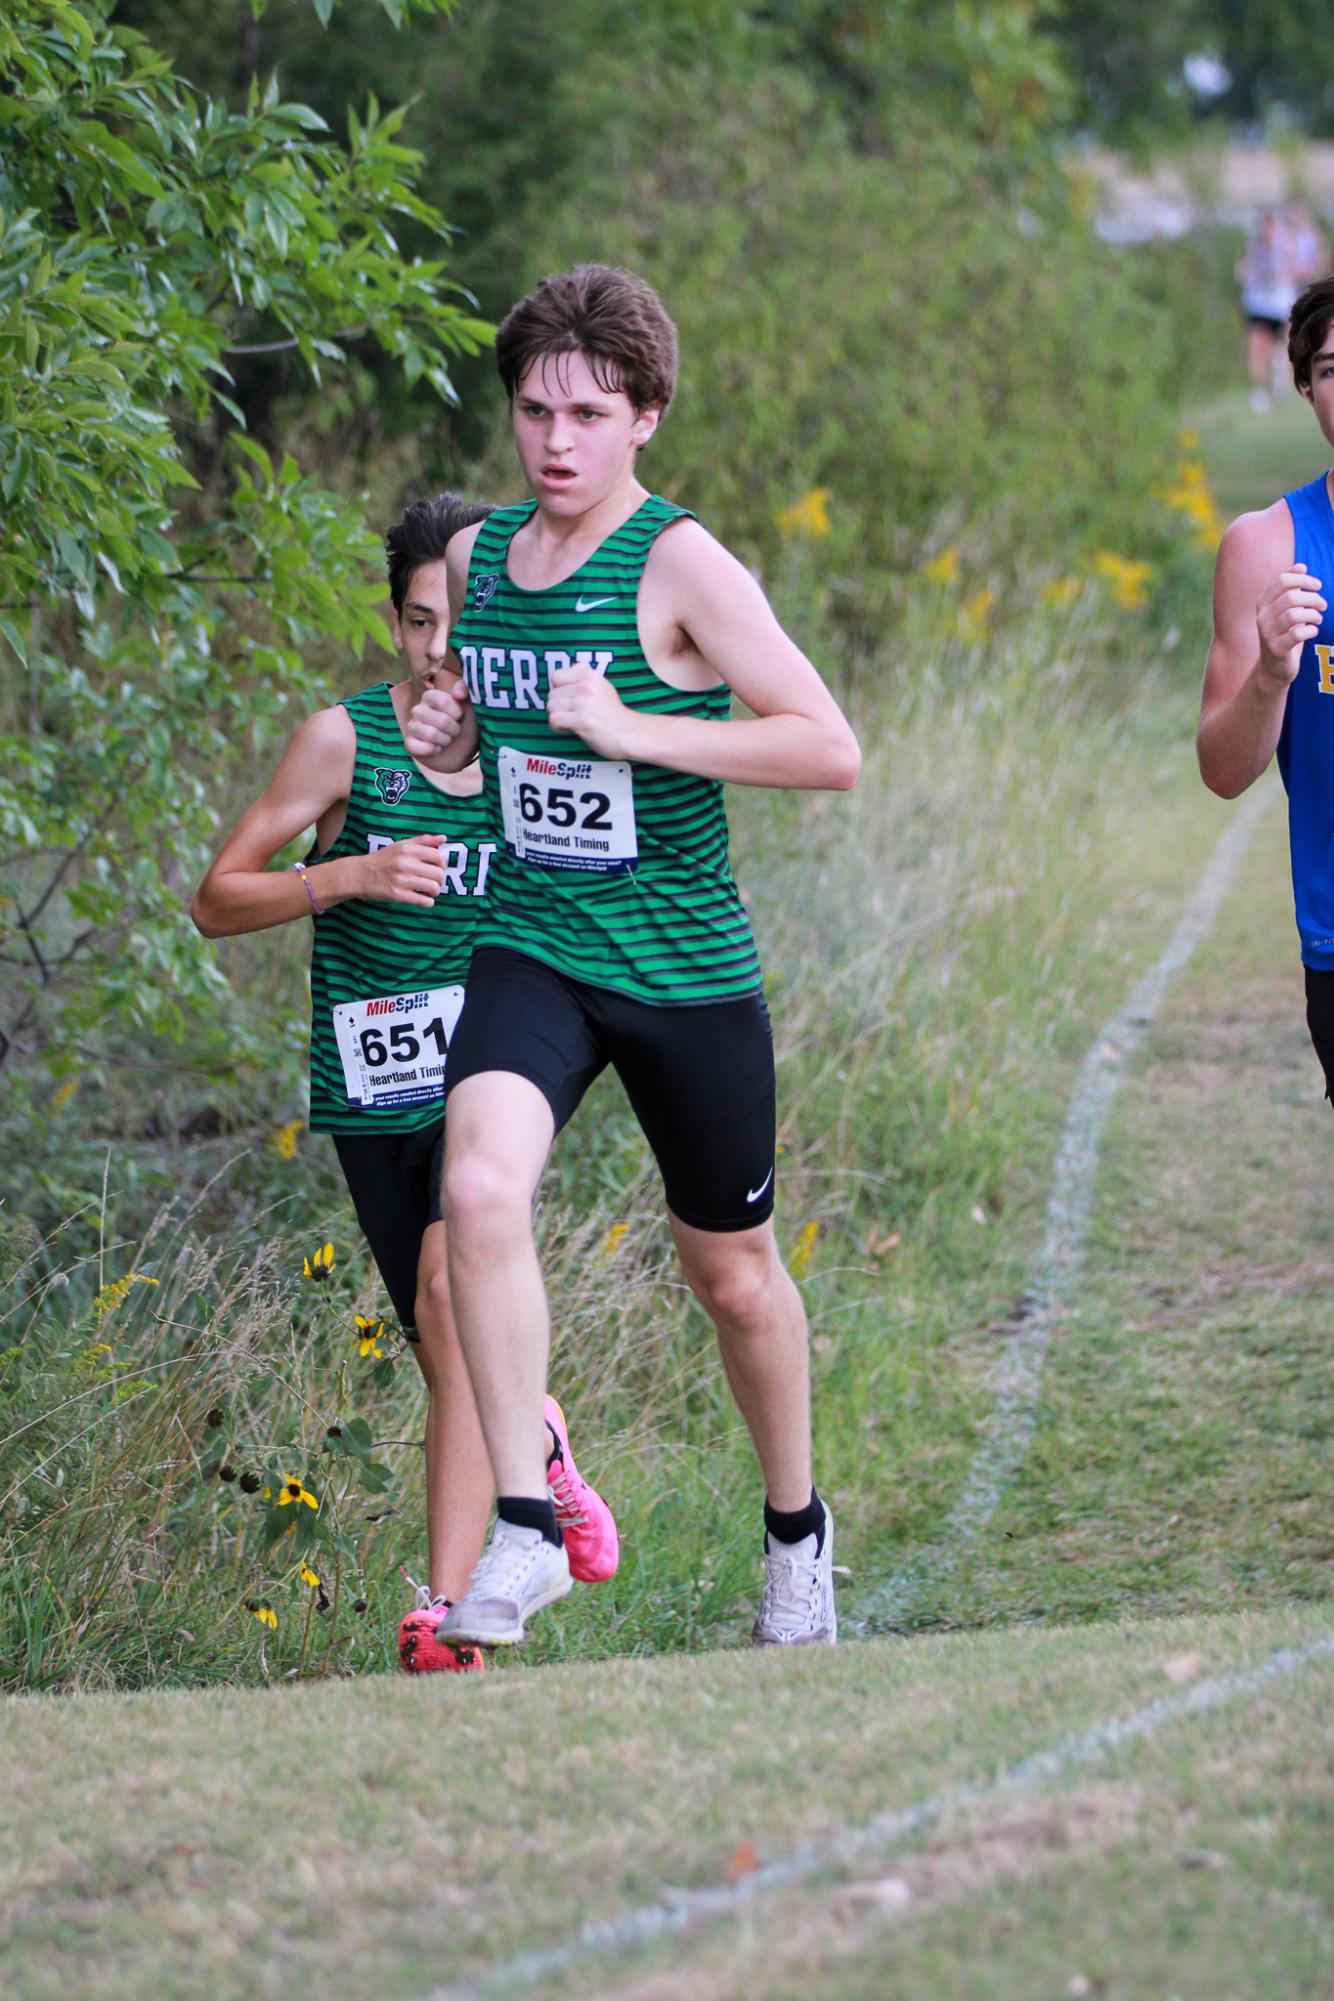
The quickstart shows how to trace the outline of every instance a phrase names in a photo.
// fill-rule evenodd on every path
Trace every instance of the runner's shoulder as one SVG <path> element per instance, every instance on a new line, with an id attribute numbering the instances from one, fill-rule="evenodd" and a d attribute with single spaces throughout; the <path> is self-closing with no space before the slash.
<path id="1" fill-rule="evenodd" d="M 450 587 L 451 599 L 454 603 L 454 616 L 458 616 L 466 586 L 472 553 L 485 522 L 482 520 L 471 524 L 452 535 L 446 545 L 445 558 Z"/>
<path id="2" fill-rule="evenodd" d="M 754 577 L 738 559 L 694 517 L 681 516 L 666 525 L 655 538 L 646 563 L 645 574 L 655 588 L 696 601 L 741 584 L 754 588 Z"/>
<path id="3" fill-rule="evenodd" d="M 315 712 L 304 720 L 292 737 L 284 761 L 289 773 L 334 785 L 333 797 L 344 796 L 350 784 L 356 756 L 356 727 L 347 709 L 341 702 Z"/>
<path id="4" fill-rule="evenodd" d="M 1220 541 L 1218 560 L 1220 568 L 1284 567 L 1293 560 L 1294 535 L 1292 515 L 1285 499 L 1280 498 L 1266 508 L 1241 514 L 1228 524 Z"/>

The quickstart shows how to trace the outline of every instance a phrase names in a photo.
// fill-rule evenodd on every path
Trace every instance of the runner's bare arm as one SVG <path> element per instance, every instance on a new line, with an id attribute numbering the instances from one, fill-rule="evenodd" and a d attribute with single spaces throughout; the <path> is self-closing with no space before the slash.
<path id="1" fill-rule="evenodd" d="M 1214 632 L 1205 670 L 1196 750 L 1205 785 L 1224 798 L 1236 798 L 1265 771 L 1278 745 L 1289 687 L 1299 668 L 1302 644 L 1317 634 L 1325 604 L 1321 581 L 1293 563 L 1293 520 L 1282 500 L 1262 512 L 1242 516 L 1228 527 L 1220 544 L 1214 584 Z"/>
<path id="2" fill-rule="evenodd" d="M 478 728 L 462 677 L 441 688 L 429 689 L 413 709 L 402 732 L 410 754 L 427 769 L 441 774 L 457 771 L 475 759 L 478 749 Z M 467 583 L 472 548 L 480 528 L 480 522 L 452 536 L 446 548 L 451 627 L 457 623 L 465 608 Z"/>
<path id="3" fill-rule="evenodd" d="M 759 786 L 848 790 L 857 780 L 861 759 L 856 737 L 810 661 L 784 632 L 754 577 L 697 523 L 683 520 L 661 535 L 652 550 L 641 587 L 640 624 L 650 661 L 660 667 L 668 655 L 700 673 L 699 686 L 725 681 L 752 711 L 752 717 L 720 721 L 661 715 L 627 708 L 602 676 L 580 666 L 552 673 L 548 717 L 552 727 L 578 733 L 598 755 L 642 761 L 711 778 Z"/>
<path id="4" fill-rule="evenodd" d="M 301 878 L 293 870 L 270 871 L 273 856 L 309 827 L 317 827 L 325 846 L 337 835 L 348 795 L 355 758 L 355 730 L 347 711 L 339 707 L 322 711 L 308 719 L 294 735 L 266 791 L 229 834 L 195 896 L 190 913 L 199 931 L 211 938 L 260 930 L 312 915 L 312 906 Z M 444 836 L 424 835 L 394 843 L 376 852 L 311 864 L 306 878 L 322 910 L 356 896 L 430 907 L 444 877 L 438 851 Z"/>

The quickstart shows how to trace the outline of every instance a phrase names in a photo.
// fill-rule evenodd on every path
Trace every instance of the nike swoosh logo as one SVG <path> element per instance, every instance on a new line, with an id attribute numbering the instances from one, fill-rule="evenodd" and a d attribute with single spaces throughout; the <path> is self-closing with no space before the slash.
<path id="1" fill-rule="evenodd" d="M 760 1199 L 767 1189 L 774 1175 L 774 1169 L 771 1165 L 770 1170 L 758 1188 L 752 1191 L 748 1191 L 746 1198 L 748 1204 L 752 1204 Z"/>
<path id="2" fill-rule="evenodd" d="M 575 609 L 576 613 L 583 613 L 617 601 L 615 595 L 595 600 L 591 600 L 580 597 L 576 600 Z"/>

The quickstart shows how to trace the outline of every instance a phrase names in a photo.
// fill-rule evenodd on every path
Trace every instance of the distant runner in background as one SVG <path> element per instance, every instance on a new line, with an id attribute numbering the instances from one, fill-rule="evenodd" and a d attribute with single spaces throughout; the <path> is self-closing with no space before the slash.
<path id="1" fill-rule="evenodd" d="M 1201 773 L 1210 790 L 1233 799 L 1260 777 L 1275 753 L 1288 795 L 1291 861 L 1296 919 L 1304 965 L 1309 1029 L 1326 1076 L 1326 1096 L 1334 1095 L 1334 619 L 1329 610 L 1334 584 L 1334 472 L 1327 472 L 1261 511 L 1241 516 L 1225 531 L 1219 550 L 1214 589 L 1214 636 L 1206 665 L 1197 746 Z M 1334 452 L 1334 275 L 1307 285 L 1292 307 L 1288 349 L 1295 385 L 1310 404 L 1326 440 Z"/>
<path id="2" fill-rule="evenodd" d="M 1299 289 L 1321 269 L 1323 245 L 1305 204 L 1291 202 L 1281 210 L 1271 206 L 1261 209 L 1236 272 L 1242 292 L 1242 309 L 1246 327 L 1245 355 L 1252 410 L 1266 410 L 1278 386 L 1290 313 Z"/>
<path id="3" fill-rule="evenodd" d="M 412 759 L 402 735 L 413 706 L 434 683 L 449 653 L 450 623 L 445 553 L 450 538 L 491 511 L 444 494 L 410 506 L 386 536 L 395 646 L 409 669 L 405 680 L 378 684 L 312 716 L 295 733 L 268 788 L 228 836 L 196 895 L 191 915 L 209 938 L 251 932 L 297 920 L 312 920 L 310 1127 L 330 1133 L 364 1234 L 428 1388 L 425 1434 L 428 1574 L 399 1630 L 400 1660 L 409 1672 L 479 1668 L 476 1649 L 438 1645 L 435 1632 L 451 1602 L 462 1596 L 482 1548 L 494 1490 L 491 1470 L 452 1316 L 439 1196 L 443 1152 L 446 1052 L 458 1014 L 495 848 L 476 764 L 452 776 L 429 775 Z M 612 1512 L 576 1470 L 559 1406 L 548 1397 L 539 1436 L 549 1500 L 563 1527 L 576 1579 L 600 1582 L 617 1568 L 618 1542 Z M 273 857 L 313 825 L 317 837 L 307 861 L 273 872 Z"/>

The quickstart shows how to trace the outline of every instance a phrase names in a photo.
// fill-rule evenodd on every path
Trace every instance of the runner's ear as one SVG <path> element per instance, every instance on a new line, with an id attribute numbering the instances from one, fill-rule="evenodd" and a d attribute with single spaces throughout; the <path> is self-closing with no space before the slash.
<path id="1" fill-rule="evenodd" d="M 632 427 L 631 437 L 636 449 L 641 449 L 650 439 L 657 427 L 661 414 L 661 405 L 650 405 L 638 412 Z"/>

